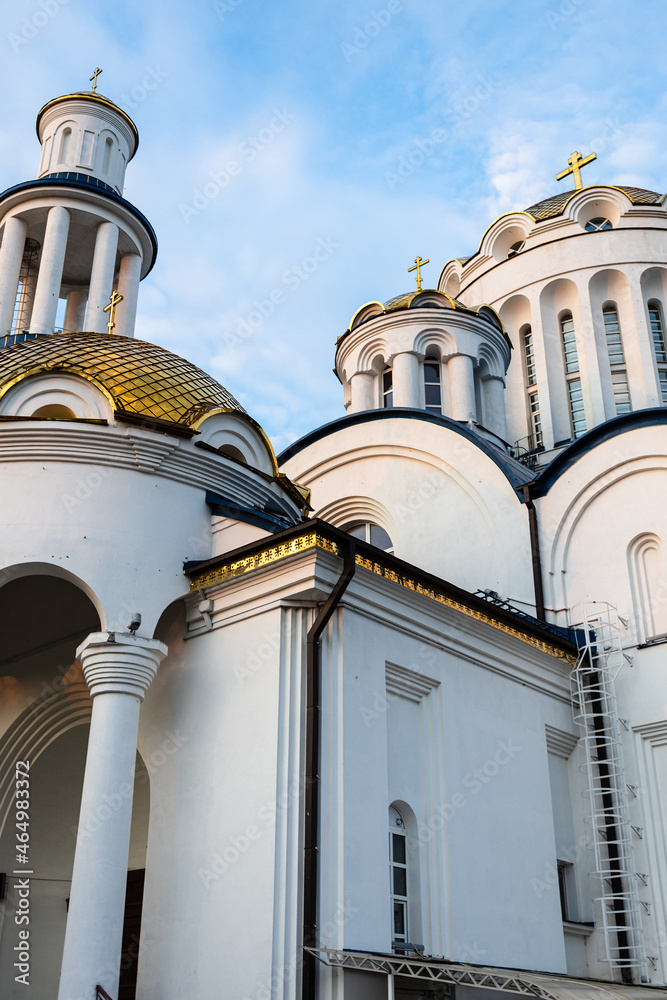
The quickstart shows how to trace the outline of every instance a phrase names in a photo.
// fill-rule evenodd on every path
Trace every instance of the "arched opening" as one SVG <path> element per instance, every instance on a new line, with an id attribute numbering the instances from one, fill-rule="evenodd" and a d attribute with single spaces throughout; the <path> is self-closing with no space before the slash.
<path id="1" fill-rule="evenodd" d="M 54 576 L 28 575 L 12 580 L 0 588 L 0 684 L 9 697 L 3 699 L 0 714 L 0 803 L 5 803 L 0 818 L 0 871 L 15 871 L 16 835 L 13 795 L 4 793 L 14 788 L 16 760 L 28 761 L 29 799 L 29 860 L 36 877 L 30 888 L 31 987 L 40 995 L 50 995 L 59 975 L 87 745 L 91 702 L 75 653 L 78 645 L 89 633 L 100 629 L 100 620 L 92 601 L 75 584 Z M 0 980 L 8 984 L 7 999 L 21 996 L 25 988 L 15 981 L 13 947 L 18 940 L 6 933 L 0 940 Z M 5 922 L 13 926 L 17 901 L 13 878 L 8 879 Z"/>
<path id="2" fill-rule="evenodd" d="M 92 704 L 75 652 L 79 644 L 89 633 L 101 630 L 100 617 L 91 599 L 74 583 L 51 575 L 24 575 L 0 587 L 0 871 L 11 872 L 17 868 L 17 832 L 13 791 L 17 759 L 29 763 L 29 862 L 35 876 L 30 885 L 30 985 L 38 996 L 51 996 L 59 977 L 77 832 L 82 824 L 100 822 L 99 818 L 79 816 Z M 128 890 L 119 999 L 130 1000 L 135 994 L 138 948 L 141 891 L 146 860 L 149 810 L 148 768 L 137 754 L 128 870 Z M 7 984 L 6 1000 L 18 1000 L 26 990 L 15 979 L 15 935 L 5 934 L 0 937 L 0 981 Z M 14 878 L 9 876 L 5 904 L 5 926 L 13 926 L 18 901 Z"/>
<path id="3" fill-rule="evenodd" d="M 35 417 L 39 417 L 60 420 L 67 420 L 76 419 L 75 413 L 67 407 L 61 404 L 54 403 L 41 406 L 31 414 Z"/>
<path id="4" fill-rule="evenodd" d="M 248 465 L 247 461 L 241 450 L 232 445 L 223 445 L 218 449 L 221 454 L 236 461 Z"/>

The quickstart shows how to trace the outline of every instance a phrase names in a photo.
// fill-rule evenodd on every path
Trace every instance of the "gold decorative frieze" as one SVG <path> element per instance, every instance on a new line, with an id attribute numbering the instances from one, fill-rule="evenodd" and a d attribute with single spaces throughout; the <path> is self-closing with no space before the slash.
<path id="1" fill-rule="evenodd" d="M 321 548 L 336 555 L 340 554 L 338 544 L 316 532 L 306 534 L 275 545 L 242 559 L 223 565 L 192 578 L 190 585 L 190 590 L 197 590 L 249 572 L 308 549 L 315 548 Z"/>
<path id="2" fill-rule="evenodd" d="M 416 593 L 432 599 L 438 603 L 491 626 L 522 641 L 527 644 L 572 666 L 576 665 L 576 656 L 560 649 L 554 644 L 534 636 L 518 627 L 513 627 L 489 614 L 452 597 L 444 591 L 424 585 L 416 579 L 397 572 L 390 567 L 356 552 L 355 560 L 356 565 Z M 247 573 L 271 564 L 287 557 L 310 549 L 319 548 L 337 555 L 341 555 L 340 545 L 319 533 L 313 531 L 266 548 L 249 556 L 220 566 L 192 577 L 189 590 L 195 591 Z"/>
<path id="3" fill-rule="evenodd" d="M 443 592 L 426 586 L 411 578 L 398 573 L 376 561 L 367 558 L 358 553 L 356 553 L 356 564 L 405 588 L 430 598 L 441 604 L 458 611 L 468 616 L 484 622 L 546 653 L 575 666 L 577 661 L 575 655 L 567 653 L 550 643 L 533 636 L 518 628 L 514 628 L 483 612 L 454 599 Z"/>

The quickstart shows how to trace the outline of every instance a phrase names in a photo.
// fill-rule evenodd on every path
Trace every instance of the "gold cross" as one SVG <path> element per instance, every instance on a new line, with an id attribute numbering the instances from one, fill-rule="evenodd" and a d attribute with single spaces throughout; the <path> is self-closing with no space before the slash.
<path id="1" fill-rule="evenodd" d="M 90 81 L 93 81 L 93 85 L 92 89 L 94 93 L 97 88 L 97 77 L 104 71 L 100 68 L 96 68 L 93 74 L 90 79 Z"/>
<path id="2" fill-rule="evenodd" d="M 580 173 L 580 168 L 596 159 L 596 153 L 593 153 L 582 159 L 580 152 L 575 151 L 568 160 L 569 167 L 556 175 L 556 179 L 559 180 L 572 173 L 574 178 L 575 190 L 580 190 L 583 186 Z"/>
<path id="3" fill-rule="evenodd" d="M 124 297 L 118 293 L 117 289 L 114 289 L 111 294 L 109 304 L 103 308 L 104 313 L 109 312 L 109 320 L 107 324 L 107 330 L 108 334 L 112 334 L 115 324 L 114 320 L 115 316 L 115 307 L 122 301 Z"/>
<path id="4" fill-rule="evenodd" d="M 429 259 L 424 260 L 418 256 L 415 260 L 415 266 L 408 269 L 408 273 L 416 270 L 417 274 L 416 278 L 418 291 L 421 291 L 421 286 L 422 280 L 420 268 L 426 264 L 430 263 Z"/>

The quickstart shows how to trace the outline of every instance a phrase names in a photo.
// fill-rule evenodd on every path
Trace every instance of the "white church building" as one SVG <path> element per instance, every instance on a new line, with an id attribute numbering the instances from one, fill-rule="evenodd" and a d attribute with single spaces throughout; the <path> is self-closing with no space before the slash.
<path id="1" fill-rule="evenodd" d="M 436 288 L 423 288 L 419 258 L 412 292 L 361 306 L 336 344 L 335 362 L 343 393 L 340 418 L 309 433 L 277 457 L 265 432 L 221 384 L 182 358 L 142 340 L 134 322 L 140 282 L 155 264 L 158 243 L 148 219 L 123 197 L 124 173 L 138 146 L 138 130 L 125 112 L 97 91 L 51 99 L 36 117 L 42 155 L 37 177 L 0 193 L 0 993 L 4 1000 L 500 1000 L 518 995 L 547 1000 L 666 999 L 667 995 L 667 210 L 658 192 L 611 185 L 584 186 L 580 154 L 571 156 L 565 191 L 493 222 L 472 257 L 446 262 Z"/>

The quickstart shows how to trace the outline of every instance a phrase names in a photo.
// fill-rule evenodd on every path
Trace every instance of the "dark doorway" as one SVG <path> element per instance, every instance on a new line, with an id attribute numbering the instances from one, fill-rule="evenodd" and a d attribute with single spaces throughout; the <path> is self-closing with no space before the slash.
<path id="1" fill-rule="evenodd" d="M 128 871 L 122 946 L 118 1000 L 135 1000 L 138 965 L 141 919 L 145 874 L 145 869 Z"/>

